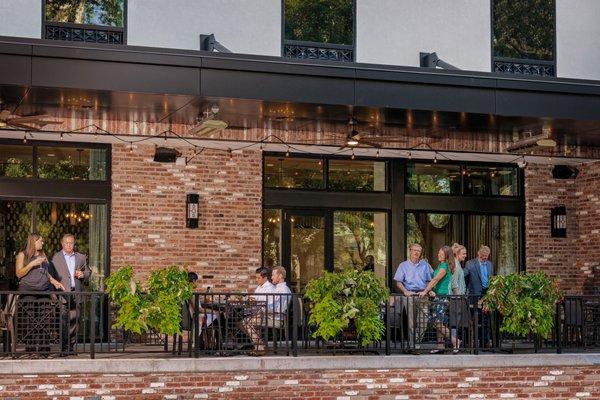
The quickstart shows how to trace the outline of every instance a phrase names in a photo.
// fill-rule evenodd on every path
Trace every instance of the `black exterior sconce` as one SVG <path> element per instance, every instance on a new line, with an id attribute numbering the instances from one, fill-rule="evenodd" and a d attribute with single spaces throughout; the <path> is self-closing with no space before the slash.
<path id="1" fill-rule="evenodd" d="M 194 229 L 198 228 L 199 218 L 199 195 L 197 194 L 191 193 L 186 195 L 186 227 Z"/>
<path id="2" fill-rule="evenodd" d="M 566 209 L 564 206 L 562 206 L 551 208 L 551 237 L 560 238 L 567 238 L 566 232 L 567 224 L 566 213 Z"/>

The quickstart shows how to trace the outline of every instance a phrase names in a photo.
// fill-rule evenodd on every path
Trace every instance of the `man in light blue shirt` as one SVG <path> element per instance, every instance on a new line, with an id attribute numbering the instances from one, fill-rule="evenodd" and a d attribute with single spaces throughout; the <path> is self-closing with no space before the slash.
<path id="1" fill-rule="evenodd" d="M 432 278 L 431 267 L 425 260 L 421 259 L 422 247 L 418 244 L 411 244 L 409 247 L 409 258 L 400 264 L 394 276 L 395 287 L 404 296 L 396 297 L 395 307 L 400 312 L 396 314 L 396 318 L 402 319 L 402 313 L 406 313 L 408 325 L 408 338 L 410 350 L 417 349 L 427 327 L 428 315 L 428 299 L 417 298 L 417 293 L 424 290 Z M 417 327 L 415 332 L 415 317 Z M 400 304 L 396 304 L 399 299 Z"/>

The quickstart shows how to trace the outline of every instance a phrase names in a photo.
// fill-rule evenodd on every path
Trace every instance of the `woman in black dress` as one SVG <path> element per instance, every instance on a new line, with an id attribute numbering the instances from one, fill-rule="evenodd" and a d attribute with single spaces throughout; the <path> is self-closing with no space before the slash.
<path id="1" fill-rule="evenodd" d="M 56 302 L 51 300 L 48 292 L 53 289 L 65 291 L 63 285 L 52 277 L 49 272 L 49 262 L 43 250 L 44 239 L 38 234 L 32 233 L 28 237 L 25 249 L 16 255 L 16 275 L 19 280 L 19 292 L 30 292 L 20 295 L 17 304 L 17 319 L 22 320 L 16 333 L 17 337 L 21 343 L 25 344 L 25 351 L 31 353 L 33 357 L 45 356 L 51 352 L 51 343 L 59 343 L 60 337 L 60 308 L 56 307 Z M 41 294 L 31 293 L 31 292 L 38 292 Z"/>
<path id="2" fill-rule="evenodd" d="M 49 262 L 43 250 L 43 246 L 44 242 L 42 237 L 38 234 L 32 232 L 28 237 L 25 249 L 17 254 L 16 259 L 16 275 L 19 280 L 19 291 L 38 291 L 43 292 L 48 291 L 53 287 L 57 290 L 65 290 L 61 283 L 54 279 L 49 272 Z"/>

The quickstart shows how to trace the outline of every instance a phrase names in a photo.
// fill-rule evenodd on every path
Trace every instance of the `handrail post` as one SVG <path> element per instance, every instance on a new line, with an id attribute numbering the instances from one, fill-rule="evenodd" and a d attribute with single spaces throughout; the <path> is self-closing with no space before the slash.
<path id="1" fill-rule="evenodd" d="M 90 316 L 90 333 L 89 337 L 90 341 L 90 358 L 95 360 L 95 352 L 96 330 L 96 293 L 91 293 Z"/>
<path id="2" fill-rule="evenodd" d="M 292 356 L 297 358 L 298 353 L 297 349 L 298 333 L 298 326 L 300 322 L 299 318 L 300 310 L 299 302 L 302 299 L 296 294 L 292 294 L 292 325 L 293 323 L 292 332 Z"/>
<path id="3" fill-rule="evenodd" d="M 388 295 L 388 298 L 385 303 L 386 321 L 385 320 L 386 325 L 386 329 L 385 350 L 385 354 L 390 356 L 391 352 L 391 321 L 390 304 L 390 300 Z"/>
<path id="4" fill-rule="evenodd" d="M 479 299 L 480 298 L 476 297 L 476 301 L 474 303 L 473 312 L 474 336 L 473 334 L 474 344 L 474 353 L 475 355 L 479 354 L 479 303 Z M 484 328 L 482 325 L 481 334 L 484 335 Z"/>
<path id="5" fill-rule="evenodd" d="M 562 350 L 561 327 L 561 310 L 560 303 L 556 301 L 555 306 L 555 322 L 554 320 L 555 330 L 556 350 L 557 354 L 562 354 Z"/>
<path id="6" fill-rule="evenodd" d="M 194 292 L 193 297 L 194 306 L 193 309 L 193 330 L 194 352 L 194 357 L 197 358 L 199 357 L 200 343 L 200 336 L 199 332 L 200 326 L 199 322 L 200 314 L 199 315 L 200 309 L 200 303 L 199 298 L 200 294 Z"/>

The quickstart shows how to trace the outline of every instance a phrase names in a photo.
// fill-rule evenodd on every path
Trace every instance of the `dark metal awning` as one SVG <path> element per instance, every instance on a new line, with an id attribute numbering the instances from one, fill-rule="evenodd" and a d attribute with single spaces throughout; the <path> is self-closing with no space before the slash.
<path id="1" fill-rule="evenodd" d="M 57 116 L 84 116 L 95 113 L 109 119 L 117 119 L 192 123 L 207 104 L 218 102 L 231 125 L 250 128 L 259 127 L 274 121 L 284 122 L 287 129 L 314 129 L 323 121 L 345 127 L 349 114 L 376 126 L 405 126 L 410 123 L 417 127 L 430 128 L 434 126 L 468 134 L 473 131 L 512 132 L 516 129 L 541 130 L 542 126 L 551 124 L 559 140 L 590 146 L 600 146 L 600 82 L 555 78 L 517 77 L 488 73 L 352 63 L 311 62 L 272 57 L 126 46 L 95 45 L 28 39 L 0 37 L 0 95 L 5 103 L 16 106 L 22 114 L 42 111 Z"/>

